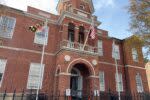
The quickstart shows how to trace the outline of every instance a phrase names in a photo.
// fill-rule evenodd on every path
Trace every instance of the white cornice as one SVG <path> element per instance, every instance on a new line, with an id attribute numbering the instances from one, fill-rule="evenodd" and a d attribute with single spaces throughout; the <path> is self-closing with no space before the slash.
<path id="1" fill-rule="evenodd" d="M 63 11 L 63 13 L 61 14 L 59 19 L 58 20 L 57 24 L 60 25 L 66 16 L 67 17 L 83 22 L 89 24 L 91 24 L 92 20 L 88 18 L 81 16 L 80 16 L 77 14 L 71 13 L 73 12 Z M 95 21 L 95 25 L 96 27 L 100 25 L 101 23 L 102 22 Z"/>
<path id="2" fill-rule="evenodd" d="M 33 14 L 26 12 L 24 12 L 25 16 L 32 17 L 32 18 L 40 20 L 45 21 L 46 17 L 41 16 L 39 15 Z M 55 24 L 57 24 L 57 20 L 51 20 L 50 18 L 46 18 L 48 19 L 48 23 Z"/>

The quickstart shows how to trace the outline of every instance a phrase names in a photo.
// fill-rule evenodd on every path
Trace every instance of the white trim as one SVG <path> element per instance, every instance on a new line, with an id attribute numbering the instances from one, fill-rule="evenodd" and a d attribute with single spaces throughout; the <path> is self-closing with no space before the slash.
<path id="1" fill-rule="evenodd" d="M 118 73 L 118 81 L 117 78 L 117 73 L 115 73 L 115 77 L 116 85 L 116 91 L 119 92 L 117 91 L 122 92 L 124 91 L 124 87 L 123 80 L 122 73 Z M 121 90 L 120 88 L 121 85 Z M 120 85 L 120 83 L 121 83 L 121 84 Z"/>
<path id="2" fill-rule="evenodd" d="M 88 15 L 92 15 L 90 13 L 83 10 L 81 10 L 77 8 L 75 8 L 73 7 L 74 10 L 79 11 Z"/>
<path id="3" fill-rule="evenodd" d="M 99 85 L 100 91 L 105 91 L 106 90 L 105 81 L 105 72 L 103 71 L 99 71 Z M 103 82 L 101 82 L 101 78 L 102 78 Z M 103 76 L 101 76 L 101 75 L 102 75 Z M 102 87 L 102 85 L 103 85 L 103 86 Z"/>
<path id="4" fill-rule="evenodd" d="M 92 69 L 94 73 L 94 77 L 95 75 L 95 71 L 93 65 L 87 60 L 80 58 L 78 58 L 70 62 L 67 68 L 67 73 L 69 73 L 69 68 L 72 66 L 70 65 L 76 61 L 82 61 L 80 60 L 87 62 L 90 66 Z"/>
<path id="5" fill-rule="evenodd" d="M 25 16 L 29 17 L 43 21 L 45 21 L 45 17 L 38 15 L 26 12 L 24 12 Z M 57 20 L 54 20 L 48 19 L 48 23 L 55 24 L 57 24 Z"/>
<path id="6" fill-rule="evenodd" d="M 75 75 L 77 74 L 72 74 L 71 72 L 71 76 L 81 76 L 80 70 L 76 68 L 72 68 L 72 70 L 74 70 L 79 74 Z"/>
<path id="7" fill-rule="evenodd" d="M 124 66 L 127 67 L 133 68 L 146 70 L 147 69 L 140 66 L 127 65 Z"/>
<path id="8" fill-rule="evenodd" d="M 64 19 L 66 17 L 77 20 L 78 21 L 85 22 L 83 23 L 91 24 L 91 22 L 92 20 L 88 18 L 81 16 L 80 16 L 77 14 L 72 13 L 67 11 L 63 11 L 61 15 L 61 17 L 60 15 L 58 21 L 57 19 L 57 24 L 60 25 Z M 100 25 L 102 23 L 98 21 L 95 21 L 95 25 L 93 26 L 97 26 L 96 27 Z"/>
<path id="9" fill-rule="evenodd" d="M 99 76 L 90 75 L 89 78 L 99 78 Z"/>
<path id="10" fill-rule="evenodd" d="M 5 38 L 12 39 L 14 32 L 16 24 L 16 19 L 17 18 L 13 17 L 2 15 L 0 19 L 1 21 L 0 22 L 4 20 L 3 19 L 3 18 L 7 18 L 7 20 L 9 20 L 7 24 L 9 23 L 10 25 L 9 21 L 10 23 L 10 20 L 13 20 L 13 26 L 11 27 L 11 31 L 8 33 L 9 32 L 5 33 L 1 32 L 3 33 L 0 32 L 0 36 L 1 38 Z M 8 30 L 8 25 L 6 26 L 7 28 Z M 6 34 L 8 35 L 3 35 Z M 0 24 L 1 24 L 2 23 L 0 23 Z M 3 26 L 3 25 L 2 24 L 2 26 Z"/>
<path id="11" fill-rule="evenodd" d="M 136 82 L 136 89 L 137 87 L 137 92 L 140 93 L 144 92 L 143 84 L 141 75 L 138 73 L 137 73 L 135 77 Z M 140 90 L 139 88 L 139 84 L 137 84 L 138 83 L 139 83 L 138 81 L 140 81 L 140 86 Z M 138 79 L 139 79 L 140 80 L 138 80 Z"/>
<path id="12" fill-rule="evenodd" d="M 60 76 L 61 75 L 71 76 L 71 73 L 69 73 L 62 72 L 58 75 Z"/>
<path id="13" fill-rule="evenodd" d="M 99 63 L 110 65 L 111 65 L 115 66 L 116 65 L 112 63 L 99 61 Z M 117 66 L 123 67 L 123 65 L 119 65 Z"/>
<path id="14" fill-rule="evenodd" d="M 28 80 L 27 80 L 27 89 L 37 89 L 38 87 L 35 87 L 35 88 L 31 88 L 31 86 L 29 83 L 31 81 L 29 79 L 31 77 L 31 73 L 33 72 L 31 71 L 31 67 L 33 67 L 34 66 L 35 67 L 35 66 L 40 68 L 40 71 L 41 71 L 40 73 L 41 75 L 38 78 L 42 78 L 37 80 L 40 80 L 39 83 L 40 85 L 39 88 L 42 89 L 42 85 L 43 85 L 43 78 L 44 78 L 44 69 L 45 69 L 45 64 L 42 64 L 42 66 L 41 65 L 40 63 L 34 63 L 34 62 L 32 62 L 30 63 L 30 68 L 29 67 Z M 41 68 L 42 67 L 42 68 Z M 41 70 L 42 70 L 42 71 Z"/>
<path id="15" fill-rule="evenodd" d="M 125 66 L 125 67 L 129 67 L 133 68 L 146 70 L 146 68 L 144 68 L 141 66 L 137 66 L 129 65 L 125 65 Z M 111 65 L 115 66 L 115 64 L 107 62 L 103 62 L 99 61 L 99 63 L 104 64 Z M 118 66 L 123 67 L 124 65 L 118 65 Z"/>
<path id="16" fill-rule="evenodd" d="M 41 54 L 43 52 L 34 50 L 29 49 L 19 48 L 6 46 L 0 46 L 0 48 L 11 50 L 20 51 L 32 53 Z M 56 54 L 50 53 L 45 52 L 44 54 L 46 55 L 53 56 Z"/>

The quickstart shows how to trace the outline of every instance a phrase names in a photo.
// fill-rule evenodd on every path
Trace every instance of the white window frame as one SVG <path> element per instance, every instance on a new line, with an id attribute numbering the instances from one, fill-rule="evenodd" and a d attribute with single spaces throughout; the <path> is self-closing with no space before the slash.
<path id="1" fill-rule="evenodd" d="M 16 23 L 16 18 L 7 16 L 1 16 L 0 19 L 0 27 L 4 27 L 4 25 L 2 25 L 3 18 L 5 17 L 9 19 L 9 20 L 13 20 L 14 21 L 12 27 L 9 27 L 10 32 L 7 32 L 8 28 L 8 24 L 7 22 L 5 29 L 6 27 L 6 33 L 3 33 L 3 31 L 0 31 L 0 37 L 5 38 L 10 38 L 11 39 L 13 35 Z M 8 22 L 9 22 L 9 21 L 8 20 Z"/>
<path id="2" fill-rule="evenodd" d="M 114 44 L 114 48 L 112 44 L 112 58 L 118 59 L 119 61 L 120 57 L 120 52 L 119 45 Z"/>
<path id="3" fill-rule="evenodd" d="M 120 91 L 120 92 L 123 92 L 125 90 L 123 89 L 123 78 L 122 78 L 122 73 L 118 73 L 118 76 L 119 78 L 118 78 L 119 80 L 117 80 L 117 74 L 115 74 L 115 79 L 116 79 L 116 91 Z M 120 86 L 118 87 L 118 85 Z M 119 88 L 119 89 L 118 88 Z"/>
<path id="4" fill-rule="evenodd" d="M 44 67 L 46 66 L 44 64 L 41 66 L 41 64 L 40 63 L 32 63 L 30 64 L 29 75 L 28 75 L 27 89 L 38 89 L 38 88 L 41 89 L 42 88 L 42 83 L 43 83 L 43 76 L 44 76 Z M 33 67 L 35 69 L 37 66 L 38 68 L 42 69 L 40 70 L 38 69 L 39 71 L 38 73 L 39 73 L 39 75 L 38 78 L 36 77 L 37 76 L 36 74 L 33 74 L 33 71 L 32 70 L 33 70 Z M 37 80 L 34 82 L 33 81 L 32 78 L 37 78 Z M 39 82 L 36 84 L 36 81 Z M 34 87 L 33 84 L 35 84 Z M 41 80 L 40 77 L 41 77 Z M 31 76 L 33 76 L 31 77 Z M 36 87 L 36 86 L 38 86 Z M 34 67 L 35 67 L 35 68 Z M 32 84 L 32 85 L 31 84 Z M 40 85 L 40 86 L 39 86 Z"/>
<path id="5" fill-rule="evenodd" d="M 136 82 L 137 92 L 140 93 L 144 92 L 142 80 L 141 76 L 138 72 L 135 77 Z"/>
<path id="6" fill-rule="evenodd" d="M 105 91 L 105 76 L 104 71 L 100 71 L 99 74 L 99 79 L 100 91 Z M 102 80 L 102 81 L 101 82 L 101 80 Z"/>
<path id="7" fill-rule="evenodd" d="M 36 33 L 35 31 L 34 43 L 42 45 L 46 44 L 45 45 L 49 44 L 48 43 L 48 39 L 49 27 L 47 26 L 48 27 L 42 26 L 45 27 L 45 31 L 46 35 L 43 37 L 39 37 L 41 36 L 37 34 L 39 33 L 43 33 L 38 31 Z M 45 42 L 45 43 L 44 44 L 44 42 Z"/>
<path id="8" fill-rule="evenodd" d="M 0 73 L 2 73 L 2 77 L 0 81 L 0 87 L 1 87 L 3 80 L 5 72 L 6 64 L 7 64 L 7 60 L 5 59 L 0 59 L 0 67 L 4 67 L 2 68 L 0 68 Z"/>
<path id="9" fill-rule="evenodd" d="M 98 46 L 98 52 L 99 56 L 103 56 L 103 41 L 102 40 L 98 40 L 97 46 L 98 44 L 97 48 Z"/>
<path id="10" fill-rule="evenodd" d="M 138 62 L 138 53 L 136 48 L 132 48 L 132 57 L 133 61 Z"/>

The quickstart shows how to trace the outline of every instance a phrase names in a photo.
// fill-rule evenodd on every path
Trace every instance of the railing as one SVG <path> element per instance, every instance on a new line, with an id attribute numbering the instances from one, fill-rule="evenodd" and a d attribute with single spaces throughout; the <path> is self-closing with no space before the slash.
<path id="1" fill-rule="evenodd" d="M 53 91 L 42 92 L 40 91 L 38 96 L 38 100 L 118 100 L 118 96 L 117 93 L 111 92 L 113 91 L 103 92 L 99 92 L 99 94 L 97 95 L 94 94 L 94 91 L 71 91 L 71 95 L 70 96 L 66 96 L 64 91 L 64 94 L 60 94 L 60 91 L 58 91 L 55 95 Z M 0 93 L 0 100 L 37 100 L 35 99 L 36 97 L 36 92 L 34 90 L 26 91 L 23 90 L 18 93 L 17 91 L 16 93 L 16 88 L 13 93 L 10 93 L 6 91 L 6 90 Z M 148 93 L 121 93 L 121 100 L 150 100 L 150 94 Z"/>
<path id="2" fill-rule="evenodd" d="M 60 48 L 63 49 L 71 50 L 80 52 L 89 54 L 102 56 L 103 55 L 102 50 L 102 48 L 93 47 L 88 45 L 85 45 L 84 50 L 83 48 L 83 44 L 78 43 L 76 42 L 72 42 L 65 40 L 60 43 Z"/>

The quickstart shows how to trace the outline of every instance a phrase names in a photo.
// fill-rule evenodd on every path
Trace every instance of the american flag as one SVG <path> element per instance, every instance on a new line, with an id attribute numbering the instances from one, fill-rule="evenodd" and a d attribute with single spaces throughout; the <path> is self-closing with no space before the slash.
<path id="1" fill-rule="evenodd" d="M 89 38 L 94 39 L 95 39 L 96 35 L 94 26 L 92 25 L 91 25 L 89 33 Z"/>

